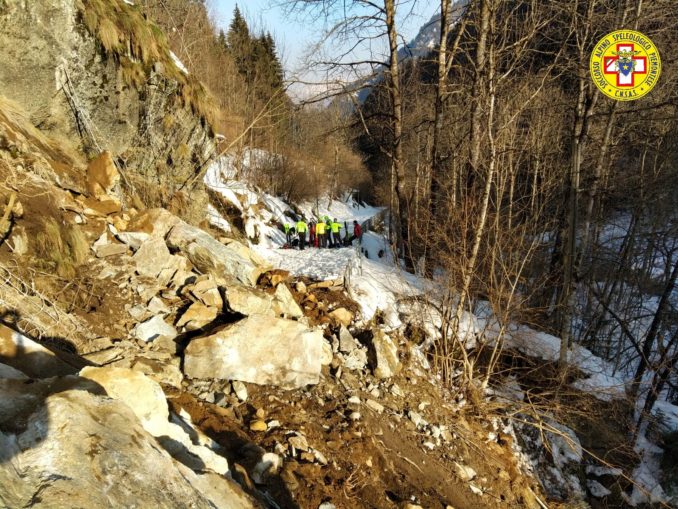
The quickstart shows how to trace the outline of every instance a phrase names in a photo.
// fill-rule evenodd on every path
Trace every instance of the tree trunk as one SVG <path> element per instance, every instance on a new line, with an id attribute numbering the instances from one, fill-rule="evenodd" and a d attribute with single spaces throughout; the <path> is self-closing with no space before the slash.
<path id="1" fill-rule="evenodd" d="M 659 332 L 666 312 L 669 306 L 669 299 L 675 287 L 678 276 L 678 259 L 676 261 L 668 281 L 660 298 L 657 309 L 654 316 L 643 345 L 638 367 L 634 376 L 630 391 L 631 395 L 635 398 L 638 394 L 642 378 L 649 364 L 649 358 L 652 352 L 656 338 Z"/>
<path id="2" fill-rule="evenodd" d="M 396 203 L 395 208 L 396 220 L 398 225 L 397 232 L 397 241 L 399 249 L 405 260 L 407 268 L 412 269 L 414 265 L 409 235 L 409 201 L 407 197 L 405 168 L 402 151 L 403 113 L 399 66 L 398 59 L 398 37 L 395 18 L 396 14 L 395 0 L 384 0 L 384 5 L 386 16 L 386 24 L 389 43 L 389 92 L 391 99 L 393 130 L 393 138 L 391 155 L 395 180 Z"/>

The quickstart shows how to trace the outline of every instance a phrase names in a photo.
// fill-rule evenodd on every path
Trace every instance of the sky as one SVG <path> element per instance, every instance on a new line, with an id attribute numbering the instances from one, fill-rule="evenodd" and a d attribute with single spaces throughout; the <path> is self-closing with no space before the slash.
<path id="1" fill-rule="evenodd" d="M 313 42 L 317 41 L 323 30 L 323 24 L 319 21 L 313 22 L 287 18 L 281 8 L 275 6 L 276 0 L 207 0 L 213 15 L 219 26 L 226 31 L 231 20 L 236 3 L 245 17 L 250 27 L 256 33 L 262 31 L 270 31 L 276 42 L 279 55 L 286 70 L 290 73 L 295 73 L 300 67 L 304 56 Z M 409 7 L 402 10 L 399 22 L 399 30 L 404 40 L 409 41 L 416 36 L 421 26 L 425 24 L 439 8 L 439 2 L 434 0 L 420 0 L 414 4 L 414 8 Z"/>

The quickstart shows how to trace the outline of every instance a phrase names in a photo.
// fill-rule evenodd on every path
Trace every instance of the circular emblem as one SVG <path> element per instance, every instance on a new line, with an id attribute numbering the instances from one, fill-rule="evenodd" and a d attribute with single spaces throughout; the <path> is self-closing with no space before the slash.
<path id="1" fill-rule="evenodd" d="M 651 40 L 640 32 L 629 30 L 619 30 L 608 34 L 596 44 L 590 58 L 590 71 L 593 81 L 603 94 L 613 99 L 623 101 L 635 100 L 644 96 L 652 90 L 658 81 L 661 70 L 661 62 L 658 50 Z"/>

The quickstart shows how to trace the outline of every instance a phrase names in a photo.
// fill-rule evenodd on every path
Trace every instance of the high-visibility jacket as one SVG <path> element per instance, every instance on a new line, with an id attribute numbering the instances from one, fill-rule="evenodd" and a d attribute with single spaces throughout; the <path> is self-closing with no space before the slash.
<path id="1" fill-rule="evenodd" d="M 334 233 L 339 233 L 339 231 L 342 227 L 342 225 L 341 224 L 337 222 L 333 222 L 331 225 L 331 231 Z"/>
<path id="2" fill-rule="evenodd" d="M 298 233 L 305 233 L 307 230 L 307 225 L 305 221 L 301 220 L 296 223 L 296 229 Z"/>
<path id="3" fill-rule="evenodd" d="M 319 222 L 316 226 L 316 233 L 319 235 L 324 235 L 325 233 L 326 228 L 326 224 L 323 222 Z"/>
<path id="4" fill-rule="evenodd" d="M 283 226 L 284 228 L 284 232 L 287 233 L 288 233 L 290 229 L 290 225 L 287 223 L 286 222 Z"/>

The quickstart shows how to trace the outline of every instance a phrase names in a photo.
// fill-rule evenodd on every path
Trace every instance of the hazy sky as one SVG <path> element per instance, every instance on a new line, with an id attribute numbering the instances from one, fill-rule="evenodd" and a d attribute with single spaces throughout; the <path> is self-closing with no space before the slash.
<path id="1" fill-rule="evenodd" d="M 300 23 L 294 19 L 287 19 L 281 9 L 273 6 L 277 2 L 269 0 L 208 0 L 212 12 L 221 27 L 226 30 L 231 20 L 236 3 L 255 32 L 266 30 L 271 32 L 278 46 L 279 54 L 283 59 L 283 63 L 287 71 L 295 71 L 298 67 L 302 56 L 312 42 L 317 39 L 323 28 L 322 24 Z M 438 10 L 439 2 L 434 0 L 420 0 L 416 5 L 416 9 L 411 13 L 409 8 L 403 10 L 400 15 L 410 14 L 404 18 L 399 20 L 399 29 L 404 40 L 409 41 L 416 36 L 421 26 Z"/>

